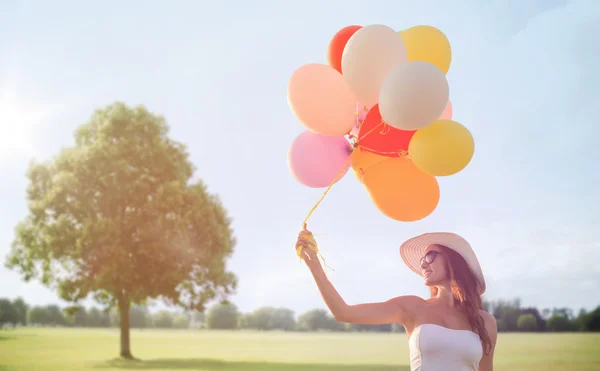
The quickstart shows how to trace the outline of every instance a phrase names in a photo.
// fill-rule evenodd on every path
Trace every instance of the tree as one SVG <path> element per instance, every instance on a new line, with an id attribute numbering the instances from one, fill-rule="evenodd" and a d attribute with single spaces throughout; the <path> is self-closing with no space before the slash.
<path id="1" fill-rule="evenodd" d="M 296 329 L 296 322 L 293 310 L 286 308 L 277 308 L 269 306 L 265 306 L 257 309 L 250 314 L 241 315 L 239 323 L 239 328 L 254 328 L 260 330 L 269 330 L 278 329 L 286 331 L 290 331 Z"/>
<path id="2" fill-rule="evenodd" d="M 191 316 L 189 326 L 189 327 L 197 329 L 205 327 L 204 326 L 205 320 L 205 316 L 204 312 L 196 311 L 192 311 L 190 312 Z"/>
<path id="3" fill-rule="evenodd" d="M 130 324 L 131 328 L 147 328 L 150 321 L 150 316 L 147 307 L 134 305 L 130 310 Z"/>
<path id="4" fill-rule="evenodd" d="M 492 304 L 492 312 L 493 316 L 497 319 L 497 323 L 498 331 L 513 331 L 517 329 L 517 324 L 518 318 L 520 314 L 520 299 L 515 299 L 512 301 L 499 300 Z"/>
<path id="5" fill-rule="evenodd" d="M 571 320 L 575 318 L 573 312 L 571 308 L 563 307 L 561 308 L 553 308 L 552 312 L 552 316 L 560 316 L 565 318 L 569 320 Z"/>
<path id="6" fill-rule="evenodd" d="M 324 309 L 319 308 L 308 311 L 299 316 L 298 325 L 301 330 L 309 331 L 326 330 L 331 330 L 335 328 L 340 328 L 334 318 Z"/>
<path id="7" fill-rule="evenodd" d="M 574 331 L 575 327 L 573 323 L 566 316 L 559 314 L 553 314 L 547 321 L 547 327 L 548 331 L 555 332 L 567 332 Z"/>
<path id="8" fill-rule="evenodd" d="M 349 328 L 350 331 L 363 332 L 392 332 L 393 328 L 392 324 L 352 324 Z"/>
<path id="9" fill-rule="evenodd" d="M 530 332 L 536 331 L 538 327 L 536 317 L 532 314 L 528 313 L 526 314 L 522 314 L 518 317 L 517 324 L 517 328 L 519 331 Z"/>
<path id="10" fill-rule="evenodd" d="M 27 322 L 31 325 L 45 325 L 49 323 L 49 317 L 46 308 L 39 306 L 35 306 L 29 310 L 27 316 Z"/>
<path id="11" fill-rule="evenodd" d="M 586 315 L 585 324 L 585 330 L 587 331 L 596 332 L 600 332 L 600 305 L 593 310 L 593 311 Z"/>
<path id="12" fill-rule="evenodd" d="M 238 318 L 239 314 L 236 306 L 232 304 L 228 303 L 217 303 L 211 307 L 208 311 L 206 318 L 206 323 L 208 328 L 213 329 L 233 329 L 237 328 L 238 324 Z"/>
<path id="13" fill-rule="evenodd" d="M 238 317 L 238 328 L 243 329 L 258 329 L 257 322 L 253 313 L 240 313 Z"/>
<path id="14" fill-rule="evenodd" d="M 54 326 L 61 326 L 66 324 L 66 322 L 65 318 L 61 309 L 58 305 L 53 304 L 51 305 L 46 306 L 46 311 L 47 319 L 48 323 Z"/>
<path id="15" fill-rule="evenodd" d="M 252 327 L 261 330 L 269 330 L 273 329 L 274 323 L 274 318 L 275 308 L 266 306 L 268 307 L 262 307 L 254 310 L 250 316 L 246 317 L 246 321 L 243 327 L 252 325 Z"/>
<path id="16" fill-rule="evenodd" d="M 29 181 L 27 192 L 29 214 L 17 226 L 15 239 L 6 263 L 7 267 L 18 270 L 26 281 L 38 278 L 46 285 L 58 288 L 59 297 L 67 301 L 77 303 L 91 296 L 107 308 L 117 308 L 120 316 L 120 355 L 125 358 L 133 358 L 130 350 L 129 311 L 132 303 L 142 305 L 147 298 L 162 300 L 168 304 L 201 311 L 208 301 L 218 298 L 224 300 L 236 287 L 236 277 L 225 269 L 225 261 L 233 252 L 235 242 L 230 220 L 217 195 L 210 194 L 202 180 L 193 180 L 194 168 L 184 145 L 168 138 L 168 127 L 164 118 L 151 113 L 143 107 L 128 108 L 124 103 L 115 103 L 95 112 L 88 123 L 81 126 L 75 133 L 75 146 L 63 149 L 51 162 L 31 164 L 27 174 Z"/>
<path id="17" fill-rule="evenodd" d="M 527 307 L 529 308 L 524 308 L 520 309 L 520 313 L 523 314 L 531 314 L 535 319 L 536 325 L 536 329 L 532 330 L 533 331 L 538 331 L 542 332 L 546 330 L 546 322 L 543 318 L 538 309 L 534 307 Z"/>
<path id="18" fill-rule="evenodd" d="M 190 318 L 185 314 L 176 314 L 173 319 L 173 321 L 172 325 L 174 328 L 181 329 L 185 329 L 189 328 L 190 320 Z"/>
<path id="19" fill-rule="evenodd" d="M 161 310 L 153 316 L 153 321 L 154 327 L 159 328 L 168 329 L 166 328 L 171 328 L 173 325 L 173 315 L 169 312 L 165 310 Z"/>
<path id="20" fill-rule="evenodd" d="M 13 305 L 10 300 L 4 298 L 0 298 L 0 325 L 11 323 L 9 324 L 16 325 L 19 321 L 19 314 L 17 310 Z"/>
<path id="21" fill-rule="evenodd" d="M 20 297 L 19 297 L 14 300 L 13 301 L 13 306 L 17 312 L 18 316 L 18 322 L 22 325 L 26 325 L 27 323 L 27 312 L 29 308 L 25 301 Z"/>
<path id="22" fill-rule="evenodd" d="M 573 320 L 574 327 L 576 331 L 584 331 L 586 330 L 587 318 L 588 314 L 585 308 L 581 308 L 577 317 Z"/>
<path id="23" fill-rule="evenodd" d="M 88 312 L 87 321 L 87 325 L 91 327 L 102 327 L 103 325 L 103 314 L 98 308 L 94 307 L 92 307 Z"/>
<path id="24" fill-rule="evenodd" d="M 79 310 L 74 313 L 74 325 L 78 327 L 85 327 L 89 325 L 88 320 L 88 313 L 84 307 L 81 307 Z"/>
<path id="25" fill-rule="evenodd" d="M 296 321 L 294 311 L 290 309 L 286 308 L 276 308 L 272 313 L 272 329 L 278 329 L 286 331 L 293 331 L 296 327 Z"/>

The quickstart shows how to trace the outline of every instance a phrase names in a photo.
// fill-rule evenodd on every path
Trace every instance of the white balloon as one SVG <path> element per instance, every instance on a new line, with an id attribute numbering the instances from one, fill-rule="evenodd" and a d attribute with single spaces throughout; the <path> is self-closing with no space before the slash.
<path id="1" fill-rule="evenodd" d="M 394 68 L 407 61 L 407 49 L 401 36 L 393 29 L 384 25 L 368 25 L 355 32 L 347 42 L 342 55 L 342 74 L 354 92 L 358 101 L 367 106 L 373 106 L 377 103 L 381 86 L 386 77 Z"/>
<path id="2" fill-rule="evenodd" d="M 436 121 L 440 116 L 448 103 L 449 97 L 449 86 L 445 74 L 438 68 L 432 64 L 420 61 L 413 61 L 401 65 L 392 70 L 383 83 L 379 95 L 379 108 L 382 119 L 390 126 L 403 130 L 418 130 Z"/>

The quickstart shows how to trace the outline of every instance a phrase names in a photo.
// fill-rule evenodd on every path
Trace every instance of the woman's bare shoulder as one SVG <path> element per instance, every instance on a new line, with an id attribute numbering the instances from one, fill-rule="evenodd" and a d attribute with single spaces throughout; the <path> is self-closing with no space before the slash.
<path id="1" fill-rule="evenodd" d="M 418 296 L 414 295 L 405 295 L 401 296 L 398 296 L 392 299 L 391 300 L 395 303 L 412 306 L 418 306 L 422 305 L 427 304 L 426 300 Z"/>
<path id="2" fill-rule="evenodd" d="M 496 318 L 485 310 L 479 310 L 479 313 L 484 321 L 484 324 L 489 335 L 495 337 L 497 332 L 497 327 Z"/>

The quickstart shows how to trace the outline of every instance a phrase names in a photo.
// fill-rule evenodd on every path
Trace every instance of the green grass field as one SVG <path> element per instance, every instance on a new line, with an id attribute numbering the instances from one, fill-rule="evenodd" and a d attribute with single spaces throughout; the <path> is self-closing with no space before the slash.
<path id="1" fill-rule="evenodd" d="M 117 359 L 119 340 L 117 329 L 19 329 L 0 332 L 0 371 L 38 371 L 96 370 L 100 371 L 135 370 L 276 371 L 409 371 L 407 341 L 405 334 L 377 334 L 355 333 L 316 334 L 267 332 L 239 332 L 155 330 L 132 330 L 132 351 L 139 361 L 122 361 Z M 600 334 L 501 334 L 496 352 L 495 370 L 548 370 L 600 370 Z"/>

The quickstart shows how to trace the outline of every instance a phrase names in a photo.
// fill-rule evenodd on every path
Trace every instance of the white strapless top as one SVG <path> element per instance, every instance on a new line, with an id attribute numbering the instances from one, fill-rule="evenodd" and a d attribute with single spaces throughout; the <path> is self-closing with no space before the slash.
<path id="1" fill-rule="evenodd" d="M 411 371 L 477 371 L 481 359 L 483 355 L 483 351 L 479 336 L 475 332 L 468 330 L 456 330 L 432 324 L 424 324 L 417 327 L 412 333 L 409 340 L 410 359 Z"/>

